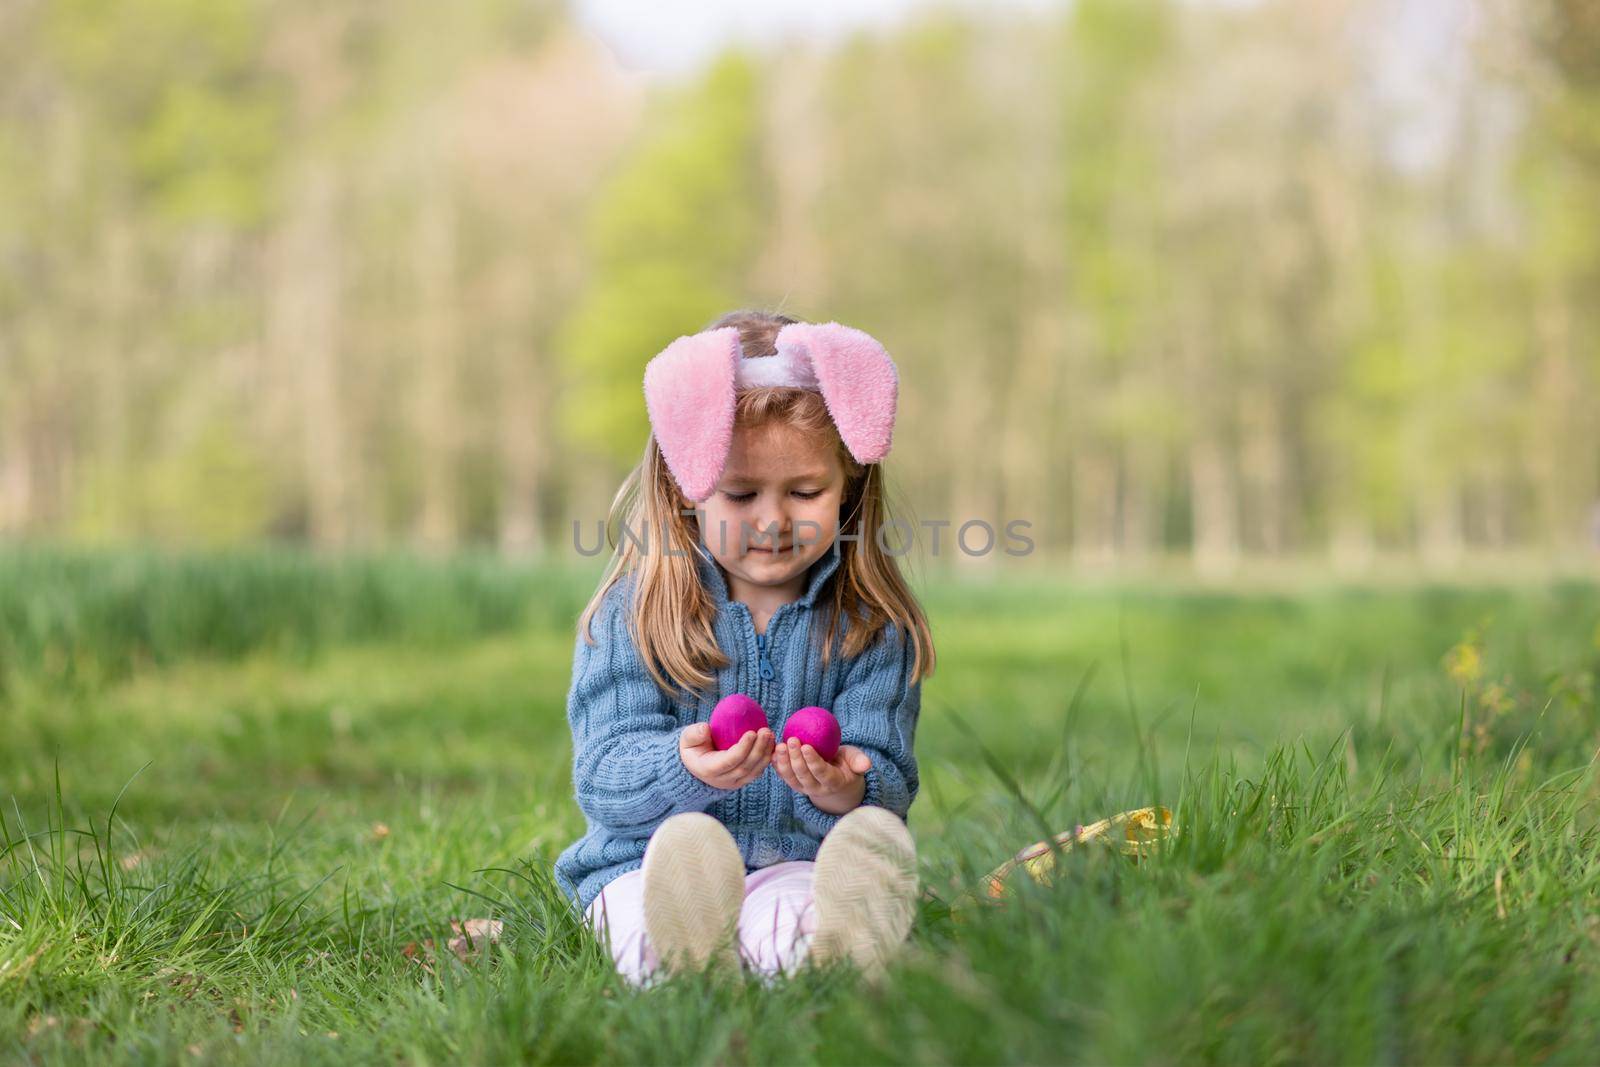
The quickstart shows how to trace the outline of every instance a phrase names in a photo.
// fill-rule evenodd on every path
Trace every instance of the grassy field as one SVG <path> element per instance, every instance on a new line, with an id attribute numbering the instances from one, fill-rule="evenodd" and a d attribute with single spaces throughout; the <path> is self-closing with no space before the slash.
<path id="1" fill-rule="evenodd" d="M 1503 588 L 1315 588 L 1246 594 L 1031 579 L 984 587 L 947 578 L 922 583 L 942 663 L 926 687 L 918 744 L 925 786 L 911 814 L 928 891 L 912 943 L 882 989 L 865 988 L 847 971 L 813 972 L 776 987 L 690 978 L 632 993 L 583 932 L 550 881 L 550 861 L 582 826 L 569 792 L 565 712 L 574 620 L 597 572 L 542 571 L 488 560 L 324 559 L 287 553 L 175 557 L 9 549 L 0 566 L 0 1059 L 35 1061 L 393 1062 L 1343 1062 L 1594 1063 L 1600 1054 L 1600 586 L 1574 581 Z M 1138 864 L 1105 849 L 1074 851 L 1053 886 L 1024 885 L 1006 906 L 951 909 L 978 877 L 1048 827 L 1058 829 L 1154 801 L 1173 806 L 1182 832 Z M 503 941 L 464 963 L 444 947 L 454 918 L 500 917 Z"/>

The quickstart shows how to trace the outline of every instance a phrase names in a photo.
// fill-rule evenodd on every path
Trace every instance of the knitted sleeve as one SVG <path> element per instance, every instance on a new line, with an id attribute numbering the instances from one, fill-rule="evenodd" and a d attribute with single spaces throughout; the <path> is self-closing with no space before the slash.
<path id="1" fill-rule="evenodd" d="M 890 622 L 875 643 L 860 654 L 850 667 L 832 709 L 841 726 L 841 743 L 860 747 L 873 763 L 866 773 L 863 804 L 883 807 L 905 819 L 919 786 L 918 770 L 913 748 L 915 729 L 920 710 L 921 682 L 911 683 L 915 652 L 899 627 Z M 841 817 L 820 810 L 804 794 L 795 794 L 795 813 L 804 826 L 823 837 Z"/>
<path id="2" fill-rule="evenodd" d="M 578 806 L 592 820 L 620 836 L 646 837 L 663 818 L 685 811 L 702 811 L 727 792 L 696 779 L 682 763 L 678 749 L 681 727 L 668 697 L 654 683 L 633 643 L 626 624 L 627 582 L 620 582 L 610 590 L 592 620 L 593 647 L 579 634 L 576 641 L 572 683 L 568 699 L 568 718 L 573 740 L 572 778 Z"/>

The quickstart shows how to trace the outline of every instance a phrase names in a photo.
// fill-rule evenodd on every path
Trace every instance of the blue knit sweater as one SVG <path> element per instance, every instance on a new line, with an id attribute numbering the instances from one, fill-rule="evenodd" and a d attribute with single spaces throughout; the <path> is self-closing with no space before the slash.
<path id="1" fill-rule="evenodd" d="M 648 839 L 659 823 L 678 812 L 707 811 L 730 829 L 749 871 L 787 860 L 814 859 L 820 841 L 840 817 L 822 811 L 783 782 L 770 765 L 757 779 L 734 791 L 711 786 L 691 775 L 678 756 L 679 734 L 688 724 L 707 720 L 720 697 L 739 691 L 758 699 L 780 737 L 786 717 L 804 705 L 828 707 L 840 722 L 843 743 L 860 747 L 873 762 L 865 777 L 864 804 L 881 806 L 905 818 L 919 787 L 912 740 L 920 708 L 920 683 L 910 683 L 914 652 L 900 628 L 891 623 L 871 646 L 850 660 L 835 652 L 826 671 L 820 666 L 820 640 L 808 640 L 807 624 L 823 615 L 816 601 L 841 563 L 836 544 L 809 567 L 803 595 L 775 610 L 763 635 L 757 635 L 748 606 L 729 599 L 726 578 L 702 545 L 693 557 L 702 580 L 718 605 L 713 632 L 732 663 L 718 672 L 713 690 L 699 699 L 672 700 L 655 685 L 627 632 L 627 615 L 634 577 L 629 575 L 611 587 L 592 619 L 593 647 L 578 634 L 567 710 L 573 741 L 572 777 L 578 805 L 587 819 L 587 832 L 562 852 L 554 864 L 557 883 L 584 910 L 611 879 L 641 866 Z"/>

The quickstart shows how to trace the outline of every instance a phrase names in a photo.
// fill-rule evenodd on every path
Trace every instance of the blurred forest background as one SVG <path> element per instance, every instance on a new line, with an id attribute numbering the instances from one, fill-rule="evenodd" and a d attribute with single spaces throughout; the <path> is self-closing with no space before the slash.
<path id="1" fill-rule="evenodd" d="M 760 306 L 869 329 L 899 361 L 904 391 L 890 474 L 914 519 L 1028 520 L 1043 555 L 1096 563 L 1187 557 L 1207 571 L 1258 557 L 1316 558 L 1355 568 L 1393 557 L 1448 564 L 1479 552 L 1592 558 L 1600 533 L 1600 14 L 1593 0 L 1082 1 L 1020 11 L 937 10 L 827 46 L 733 47 L 681 82 L 643 84 L 556 0 L 126 0 L 0 0 L 0 537 L 215 545 L 259 541 L 569 554 L 574 519 L 591 531 L 646 438 L 641 369 L 665 343 L 735 306 Z"/>

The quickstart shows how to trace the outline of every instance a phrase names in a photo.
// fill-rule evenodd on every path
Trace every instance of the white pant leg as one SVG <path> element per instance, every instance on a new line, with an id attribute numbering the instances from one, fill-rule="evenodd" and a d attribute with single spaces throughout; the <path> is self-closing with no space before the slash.
<path id="1" fill-rule="evenodd" d="M 800 860 L 782 862 L 747 873 L 745 895 L 739 921 L 739 940 L 748 966 L 762 975 L 771 977 L 791 973 L 805 960 L 816 924 L 812 901 L 814 862 Z"/>
<path id="2" fill-rule="evenodd" d="M 586 912 L 594 926 L 596 935 L 604 945 L 609 934 L 611 952 L 619 972 L 634 985 L 643 987 L 659 965 L 659 960 L 648 941 L 645 930 L 643 906 L 643 874 L 640 868 L 618 876 L 606 884 L 592 902 Z"/>
<path id="3" fill-rule="evenodd" d="M 787 861 L 749 872 L 745 879 L 745 895 L 739 919 L 738 936 L 742 955 L 750 968 L 768 977 L 792 972 L 805 960 L 816 921 L 812 905 L 813 865 L 812 861 Z M 618 971 L 635 986 L 647 986 L 661 964 L 646 934 L 643 910 L 643 874 L 637 869 L 614 878 L 595 897 L 586 912 L 602 944 L 608 940 Z"/>

